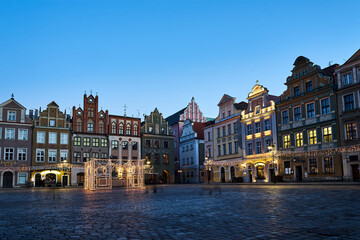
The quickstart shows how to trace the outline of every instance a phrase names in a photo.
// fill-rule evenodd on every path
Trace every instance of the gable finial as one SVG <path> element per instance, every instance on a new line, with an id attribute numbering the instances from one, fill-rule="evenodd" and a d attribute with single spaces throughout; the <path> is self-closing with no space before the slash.
<path id="1" fill-rule="evenodd" d="M 90 91 L 90 95 L 92 95 L 92 88 Z"/>
<path id="2" fill-rule="evenodd" d="M 256 80 L 256 84 L 260 83 L 259 82 L 259 80 Z"/>
<path id="3" fill-rule="evenodd" d="M 127 105 L 126 104 L 122 107 L 124 107 L 124 115 L 126 118 L 126 113 Z"/>
<path id="4" fill-rule="evenodd" d="M 12 92 L 11 97 L 13 100 L 14 98 L 14 94 Z"/>

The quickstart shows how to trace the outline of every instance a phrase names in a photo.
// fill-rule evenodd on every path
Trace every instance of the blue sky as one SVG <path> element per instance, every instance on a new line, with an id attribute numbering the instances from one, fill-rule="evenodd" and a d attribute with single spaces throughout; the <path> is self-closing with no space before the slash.
<path id="1" fill-rule="evenodd" d="M 270 90 L 270 94 L 279 95 L 285 90 L 284 83 L 292 68 L 295 58 L 301 54 L 322 67 L 328 66 L 329 62 L 341 64 L 360 48 L 359 13 L 360 1 L 242 1 L 218 0 L 146 1 L 74 0 L 12 1 L 2 0 L 0 4 L 0 102 L 6 101 L 13 92 L 17 100 L 29 109 L 43 107 L 54 100 L 59 104 L 61 109 L 82 105 L 84 91 L 98 92 L 100 106 L 114 114 L 123 114 L 123 104 L 128 105 L 128 115 L 149 114 L 156 106 L 165 117 L 183 108 L 194 96 L 205 116 L 216 117 L 218 113 L 217 104 L 224 93 L 236 97 L 238 101 L 246 100 L 247 95 L 257 80 Z"/>

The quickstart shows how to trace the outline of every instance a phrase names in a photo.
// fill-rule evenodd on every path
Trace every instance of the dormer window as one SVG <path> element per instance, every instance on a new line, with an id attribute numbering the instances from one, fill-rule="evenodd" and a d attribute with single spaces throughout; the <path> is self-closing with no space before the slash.
<path id="1" fill-rule="evenodd" d="M 343 84 L 344 86 L 348 85 L 352 83 L 352 74 L 350 73 L 346 73 L 348 74 L 343 75 Z"/>
<path id="2" fill-rule="evenodd" d="M 14 111 L 8 111 L 8 121 L 16 121 L 16 112 Z"/>
<path id="3" fill-rule="evenodd" d="M 255 109 L 255 114 L 259 114 L 260 112 L 260 106 L 256 106 Z"/>

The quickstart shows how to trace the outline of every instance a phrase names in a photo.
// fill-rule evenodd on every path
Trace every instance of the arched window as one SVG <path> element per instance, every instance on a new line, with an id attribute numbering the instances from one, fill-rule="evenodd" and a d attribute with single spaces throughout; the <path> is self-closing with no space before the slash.
<path id="1" fill-rule="evenodd" d="M 76 130 L 77 132 L 81 132 L 82 130 L 82 121 L 79 119 L 77 119 L 76 126 Z"/>
<path id="2" fill-rule="evenodd" d="M 131 125 L 128 123 L 126 127 L 126 135 L 131 135 Z"/>
<path id="3" fill-rule="evenodd" d="M 235 176 L 235 170 L 234 166 L 231 166 L 230 171 L 230 175 L 232 180 Z"/>
<path id="4" fill-rule="evenodd" d="M 117 124 L 114 122 L 112 122 L 111 125 L 111 132 L 112 134 L 116 134 L 117 133 L 116 128 L 117 128 Z"/>
<path id="5" fill-rule="evenodd" d="M 138 134 L 138 125 L 136 124 L 134 124 L 133 129 L 133 133 L 136 137 Z"/>
<path id="6" fill-rule="evenodd" d="M 119 126 L 119 134 L 123 135 L 124 133 L 124 128 L 123 123 L 120 123 Z"/>

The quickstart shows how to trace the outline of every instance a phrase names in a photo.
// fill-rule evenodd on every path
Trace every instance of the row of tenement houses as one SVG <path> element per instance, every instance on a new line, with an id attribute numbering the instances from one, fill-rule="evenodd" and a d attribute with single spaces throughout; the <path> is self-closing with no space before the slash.
<path id="1" fill-rule="evenodd" d="M 235 98 L 225 94 L 218 103 L 219 115 L 214 119 L 204 117 L 194 97 L 186 107 L 164 119 L 161 113 L 156 109 L 141 122 L 140 118 L 112 115 L 106 110 L 99 109 L 98 96 L 84 94 L 83 108 L 74 106 L 71 115 L 61 111 L 55 102 L 50 102 L 45 110 L 31 110 L 27 113 L 25 107 L 12 98 L 0 104 L 0 187 L 31 186 L 81 186 L 84 182 L 84 163 L 92 159 L 111 159 L 115 161 L 142 161 L 146 164 L 145 181 L 151 183 L 241 182 L 360 180 L 359 168 L 360 142 L 358 135 L 360 108 L 360 49 L 341 66 L 335 64 L 323 69 L 306 58 L 301 56 L 295 60 L 291 75 L 285 80 L 286 89 L 281 96 L 270 95 L 268 89 L 257 82 L 248 95 L 247 101 L 236 102 Z M 122 177 L 114 174 L 114 178 Z"/>

